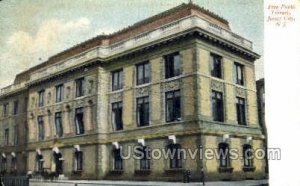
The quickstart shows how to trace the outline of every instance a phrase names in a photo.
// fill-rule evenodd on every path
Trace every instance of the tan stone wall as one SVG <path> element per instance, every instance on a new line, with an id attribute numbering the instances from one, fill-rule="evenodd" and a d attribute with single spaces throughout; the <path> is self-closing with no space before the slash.
<path id="1" fill-rule="evenodd" d="M 75 135 L 75 126 L 74 122 L 75 114 L 75 109 L 80 107 L 84 107 L 84 122 L 85 132 L 88 133 L 94 132 L 94 129 L 96 129 L 96 99 L 95 95 L 97 91 L 97 73 L 96 69 L 88 72 L 78 74 L 74 74 L 52 82 L 46 83 L 40 86 L 31 88 L 29 92 L 28 123 L 29 123 L 29 142 L 33 142 L 37 141 L 38 137 L 38 131 L 37 117 L 42 115 L 44 120 L 45 134 L 45 139 L 52 139 L 56 137 L 55 120 L 55 112 L 62 112 L 62 118 L 64 134 L 64 137 L 73 136 Z M 75 98 L 75 80 L 83 76 L 85 80 L 84 85 L 84 97 Z M 60 84 L 64 85 L 63 93 L 64 91 L 62 102 L 58 103 L 55 102 L 56 92 L 56 88 L 55 87 Z M 41 107 L 38 107 L 38 92 L 41 90 L 45 90 L 45 101 L 44 99 L 45 106 Z"/>
<path id="2" fill-rule="evenodd" d="M 225 116 L 225 122 L 232 124 L 237 124 L 236 107 L 236 96 L 242 96 L 238 94 L 243 94 L 245 95 L 243 96 L 246 100 L 246 113 L 247 125 L 255 127 L 258 127 L 257 112 L 256 93 L 255 82 L 254 67 L 253 63 L 223 51 L 214 47 L 208 46 L 202 46 L 206 44 L 200 43 L 197 48 L 198 56 L 198 60 L 199 66 L 197 70 L 199 73 L 197 82 L 198 84 L 198 92 L 200 100 L 199 100 L 198 104 L 200 108 L 200 114 L 203 119 L 211 120 L 211 89 L 212 89 L 211 85 L 212 81 L 217 82 L 223 86 L 223 90 L 217 90 L 223 92 L 223 100 Z M 222 67 L 223 75 L 222 79 L 211 77 L 210 72 L 210 53 L 214 53 L 222 56 Z M 236 85 L 234 81 L 234 61 L 244 65 L 244 74 L 245 86 Z M 237 90 L 238 89 L 243 92 L 238 93 Z"/>
<path id="3" fill-rule="evenodd" d="M 252 172 L 245 172 L 243 169 L 244 165 L 243 152 L 243 145 L 248 144 L 246 140 L 247 135 L 243 137 L 239 138 L 231 137 L 225 142 L 229 144 L 229 148 L 232 153 L 230 162 L 230 166 L 234 169 L 232 173 L 219 173 L 219 160 L 215 158 L 211 159 L 204 160 L 204 166 L 206 170 L 207 178 L 209 180 L 239 180 L 247 178 L 258 179 L 263 179 L 265 175 L 264 171 L 265 169 L 265 160 L 256 158 L 255 157 L 253 165 L 256 169 Z M 223 140 L 222 136 L 212 136 L 207 135 L 203 136 L 204 141 L 203 149 L 212 149 L 213 152 L 218 149 L 218 144 L 224 141 Z M 263 141 L 261 140 L 253 140 L 249 142 L 254 152 L 258 149 L 261 149 Z"/>

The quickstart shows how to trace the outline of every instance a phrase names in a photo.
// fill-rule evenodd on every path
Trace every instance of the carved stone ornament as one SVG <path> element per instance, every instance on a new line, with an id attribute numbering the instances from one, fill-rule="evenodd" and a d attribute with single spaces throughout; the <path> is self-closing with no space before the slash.
<path id="1" fill-rule="evenodd" d="M 110 95 L 110 101 L 113 102 L 121 101 L 122 99 L 122 93 L 120 92 L 116 93 L 114 93 Z"/>
<path id="2" fill-rule="evenodd" d="M 211 89 L 223 92 L 224 90 L 224 84 L 221 82 L 214 80 L 212 80 L 211 83 Z"/>
<path id="3" fill-rule="evenodd" d="M 178 80 L 173 80 L 175 81 L 166 82 L 166 83 L 162 85 L 162 90 L 163 88 L 164 92 L 173 91 L 171 90 L 176 90 L 180 89 L 180 81 Z"/>
<path id="4" fill-rule="evenodd" d="M 140 87 L 142 88 L 137 88 L 136 91 L 136 95 L 137 97 L 144 96 L 148 96 L 149 94 L 149 87 Z"/>
<path id="5" fill-rule="evenodd" d="M 236 96 L 244 98 L 246 97 L 246 91 L 244 89 L 240 88 L 236 88 Z"/>

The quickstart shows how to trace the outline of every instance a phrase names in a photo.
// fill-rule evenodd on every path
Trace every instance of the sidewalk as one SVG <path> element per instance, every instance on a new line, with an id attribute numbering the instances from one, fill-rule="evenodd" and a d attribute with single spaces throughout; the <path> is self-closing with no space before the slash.
<path id="1" fill-rule="evenodd" d="M 40 185 L 47 186 L 103 186 L 155 186 L 183 186 L 187 185 L 196 186 L 200 186 L 203 184 L 198 182 L 194 182 L 190 183 L 170 182 L 150 182 L 144 181 L 146 182 L 136 181 L 116 181 L 102 180 L 98 181 L 78 180 L 71 180 L 57 181 L 49 182 L 51 181 L 46 181 L 42 182 L 34 180 L 30 180 L 30 186 L 42 186 Z M 209 186 L 252 186 L 267 185 L 268 181 L 269 180 L 247 180 L 243 181 L 234 181 L 212 182 L 208 182 L 204 185 Z"/>

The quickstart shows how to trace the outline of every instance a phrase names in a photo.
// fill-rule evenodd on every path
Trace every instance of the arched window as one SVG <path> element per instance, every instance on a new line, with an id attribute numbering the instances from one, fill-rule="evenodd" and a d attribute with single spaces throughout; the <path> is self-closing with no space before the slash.
<path id="1" fill-rule="evenodd" d="M 244 163 L 244 167 L 253 167 L 253 153 L 252 146 L 248 144 L 245 144 L 243 147 L 243 155 Z"/>
<path id="2" fill-rule="evenodd" d="M 220 164 L 219 162 L 220 167 L 230 167 L 230 161 L 229 146 L 227 143 L 220 143 L 218 147 L 219 154 L 219 158 Z"/>
<path id="3" fill-rule="evenodd" d="M 169 156 L 170 160 L 170 169 L 175 169 L 182 168 L 182 158 L 181 145 L 179 144 L 171 144 L 167 146 Z"/>

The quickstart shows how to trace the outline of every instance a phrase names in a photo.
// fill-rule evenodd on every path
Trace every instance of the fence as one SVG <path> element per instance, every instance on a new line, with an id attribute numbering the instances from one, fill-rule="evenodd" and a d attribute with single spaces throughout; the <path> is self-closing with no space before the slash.
<path id="1" fill-rule="evenodd" d="M 4 177 L 0 177 L 1 183 L 2 185 L 7 186 L 29 186 L 29 178 L 26 176 L 2 176 Z"/>

